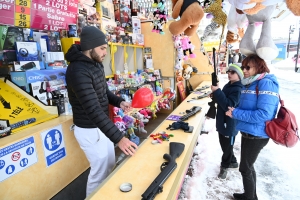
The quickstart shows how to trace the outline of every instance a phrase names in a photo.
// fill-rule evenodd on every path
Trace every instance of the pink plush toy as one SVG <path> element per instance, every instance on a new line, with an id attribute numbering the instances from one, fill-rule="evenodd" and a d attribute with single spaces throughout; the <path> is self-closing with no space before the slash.
<path id="1" fill-rule="evenodd" d="M 190 58 L 194 58 L 196 57 L 195 54 L 193 54 L 192 50 L 193 46 L 190 41 L 188 36 L 184 36 L 181 38 L 181 42 L 184 55 L 184 60 L 187 60 L 188 59 L 188 55 L 187 57 L 186 51 L 189 51 L 189 56 Z"/>

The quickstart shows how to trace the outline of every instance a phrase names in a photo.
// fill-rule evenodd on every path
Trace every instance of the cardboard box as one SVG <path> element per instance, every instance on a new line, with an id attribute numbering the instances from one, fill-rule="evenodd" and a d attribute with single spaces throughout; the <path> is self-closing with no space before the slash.
<path id="1" fill-rule="evenodd" d="M 45 65 L 47 70 L 66 68 L 68 66 L 66 60 L 55 60 L 57 61 L 50 62 L 46 62 Z"/>
<path id="2" fill-rule="evenodd" d="M 4 50 L 3 49 L 4 44 L 8 29 L 8 26 L 4 25 L 0 25 L 0 51 Z"/>
<path id="3" fill-rule="evenodd" d="M 30 87 L 29 83 L 32 83 L 40 81 L 62 80 L 63 80 L 66 86 L 65 78 L 66 70 L 66 68 L 61 68 L 63 69 L 45 70 L 39 70 L 21 71 L 11 72 L 10 75 L 11 73 L 12 82 L 14 83 L 29 93 L 30 91 Z"/>
<path id="4" fill-rule="evenodd" d="M 10 72 L 11 76 L 11 79 L 13 83 L 14 83 L 25 91 L 29 93 L 30 93 L 31 89 L 30 91 L 30 85 L 27 83 L 26 78 L 26 72 Z"/>
<path id="5" fill-rule="evenodd" d="M 50 62 L 64 60 L 64 53 L 62 52 L 45 52 L 45 62 Z"/>
<path id="6" fill-rule="evenodd" d="M 40 37 L 46 39 L 47 47 L 47 51 L 54 52 L 61 52 L 62 50 L 61 42 L 60 37 L 60 36 L 59 32 L 48 32 L 48 35 L 43 35 Z"/>
<path id="7" fill-rule="evenodd" d="M 33 70 L 37 70 L 44 69 L 44 63 L 39 61 L 15 61 L 14 64 L 14 71 L 22 71 Z"/>
<path id="8" fill-rule="evenodd" d="M 7 33 L 5 39 L 3 47 L 3 50 L 16 50 L 15 46 L 15 42 L 20 42 L 24 41 L 24 37 L 23 30 L 22 28 L 14 27 L 8 27 Z"/>
<path id="9" fill-rule="evenodd" d="M 48 105 L 47 99 L 46 82 L 42 81 L 43 82 L 38 81 L 40 82 L 31 83 L 31 85 L 30 83 L 32 96 L 36 98 L 42 102 L 46 105 Z"/>
<path id="10" fill-rule="evenodd" d="M 38 43 L 36 42 L 16 42 L 16 48 L 17 60 L 20 61 L 40 61 L 42 60 L 40 54 L 41 50 Z"/>

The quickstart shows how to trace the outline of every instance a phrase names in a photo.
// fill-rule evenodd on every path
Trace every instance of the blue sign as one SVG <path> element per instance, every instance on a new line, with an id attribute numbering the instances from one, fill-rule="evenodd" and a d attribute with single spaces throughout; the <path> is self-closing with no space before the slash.
<path id="1" fill-rule="evenodd" d="M 62 158 L 66 156 L 65 148 L 63 148 L 50 155 L 46 157 L 47 165 L 49 166 L 51 165 Z"/>
<path id="2" fill-rule="evenodd" d="M 14 143 L 1 149 L 0 150 L 0 182 L 3 181 L 11 176 L 12 176 L 25 169 L 37 162 L 37 158 L 35 146 L 34 137 L 32 136 L 30 137 L 25 139 Z"/>
<path id="3" fill-rule="evenodd" d="M 62 135 L 60 131 L 56 129 L 53 129 L 51 130 L 47 133 L 45 138 L 44 141 L 44 145 L 46 149 L 50 151 L 54 151 L 58 149 L 62 142 Z"/>
<path id="4" fill-rule="evenodd" d="M 23 167 L 27 166 L 28 162 L 28 159 L 27 158 L 23 158 L 20 162 L 20 166 Z"/>
<path id="5" fill-rule="evenodd" d="M 5 161 L 4 160 L 0 160 L 0 169 L 2 169 L 5 165 Z"/>
<path id="6" fill-rule="evenodd" d="M 52 128 L 52 129 L 42 132 L 41 134 L 44 147 L 45 158 L 47 166 L 49 166 L 60 160 L 66 156 L 66 151 L 63 137 L 62 126 L 60 125 L 58 126 Z"/>
<path id="7" fill-rule="evenodd" d="M 28 149 L 27 147 L 26 154 L 28 155 L 32 155 L 34 152 L 34 148 L 33 147 L 29 147 Z"/>
<path id="8" fill-rule="evenodd" d="M 9 165 L 6 169 L 6 174 L 10 175 L 11 174 L 15 171 L 15 166 L 13 165 Z"/>

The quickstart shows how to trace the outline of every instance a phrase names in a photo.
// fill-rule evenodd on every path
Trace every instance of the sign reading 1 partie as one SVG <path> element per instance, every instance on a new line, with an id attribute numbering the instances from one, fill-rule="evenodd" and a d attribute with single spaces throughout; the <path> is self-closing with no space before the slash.
<path id="1" fill-rule="evenodd" d="M 31 23 L 31 28 L 36 29 L 42 30 L 59 31 L 59 29 L 67 29 L 68 24 L 76 24 L 77 20 L 78 4 L 78 0 L 32 0 L 31 4 L 31 16 L 32 14 Z"/>
<path id="2" fill-rule="evenodd" d="M 58 31 L 61 29 L 68 29 L 68 24 L 76 24 L 77 20 L 78 10 L 78 0 L 0 0 L 0 24 L 13 25 L 19 27 L 23 27 L 41 30 Z"/>

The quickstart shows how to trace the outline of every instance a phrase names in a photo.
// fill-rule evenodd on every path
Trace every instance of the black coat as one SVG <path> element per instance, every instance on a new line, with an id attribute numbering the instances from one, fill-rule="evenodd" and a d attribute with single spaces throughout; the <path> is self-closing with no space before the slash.
<path id="1" fill-rule="evenodd" d="M 110 119 L 109 116 L 109 104 L 119 107 L 121 102 L 123 99 L 115 95 L 108 89 L 103 65 L 92 60 L 82 53 L 80 45 L 72 45 L 66 54 L 66 58 L 70 63 L 67 69 L 66 78 L 69 101 L 72 106 L 73 116 L 73 121 L 76 126 L 83 128 L 94 128 L 98 127 L 112 142 L 117 143 L 122 139 L 123 135 Z"/>
<path id="2" fill-rule="evenodd" d="M 230 117 L 225 115 L 225 112 L 228 111 L 228 107 L 236 107 L 238 106 L 242 88 L 243 86 L 241 83 L 241 81 L 237 81 L 232 84 L 229 81 L 223 88 L 221 92 L 221 89 L 216 89 L 218 90 L 214 91 L 213 96 L 217 102 L 217 107 L 216 124 L 216 128 L 218 132 L 225 136 L 233 136 L 237 135 L 238 131 L 235 129 L 236 125 L 236 120 L 235 120 Z"/>

